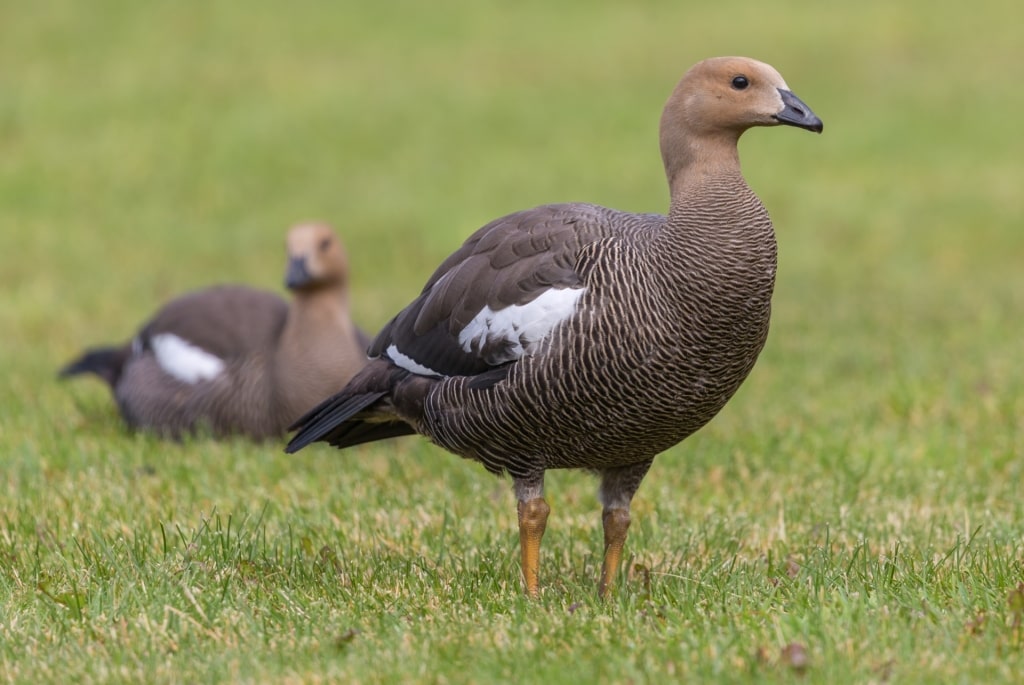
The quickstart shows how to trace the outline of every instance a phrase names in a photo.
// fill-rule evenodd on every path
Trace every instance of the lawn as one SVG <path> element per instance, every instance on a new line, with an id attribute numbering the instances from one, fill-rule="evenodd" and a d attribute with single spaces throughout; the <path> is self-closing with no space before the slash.
<path id="1" fill-rule="evenodd" d="M 525 2 L 209 2 L 0 2 L 0 682 L 691 682 L 1018 682 L 1024 675 L 1024 334 L 1024 162 L 1021 7 L 1008 0 L 829 3 Z M 609 602 L 595 598 L 601 548 L 596 482 L 584 472 L 552 472 L 547 479 L 552 515 L 542 551 L 542 595 L 534 602 L 521 596 L 514 499 L 509 484 L 414 437 L 341 452 L 320 445 L 286 456 L 280 443 L 195 440 L 177 445 L 126 432 L 99 381 L 57 382 L 54 371 L 86 345 L 125 339 L 161 301 L 186 290 L 228 280 L 281 291 L 284 231 L 294 222 L 319 217 L 335 224 L 352 254 L 354 311 L 362 326 L 374 331 L 414 295 L 435 266 L 475 228 L 509 210 L 578 199 L 635 211 L 664 211 L 668 201 L 656 143 L 660 107 L 683 71 L 699 58 L 742 53 L 773 63 L 826 124 L 822 137 L 791 129 L 751 131 L 740 144 L 745 174 L 774 217 L 781 255 L 772 332 L 758 366 L 732 403 L 702 432 L 658 458 L 636 498 L 623 579 Z"/>

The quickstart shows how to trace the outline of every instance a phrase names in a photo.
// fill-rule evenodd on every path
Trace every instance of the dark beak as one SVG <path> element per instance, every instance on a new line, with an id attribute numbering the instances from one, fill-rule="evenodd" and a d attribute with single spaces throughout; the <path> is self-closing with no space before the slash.
<path id="1" fill-rule="evenodd" d="M 785 107 L 773 117 L 781 123 L 805 129 L 818 133 L 822 133 L 824 123 L 811 110 L 811 109 L 789 90 L 778 89 Z"/>
<path id="2" fill-rule="evenodd" d="M 286 287 L 290 289 L 302 288 L 311 282 L 312 277 L 307 268 L 305 259 L 301 257 L 293 257 L 289 259 L 286 275 L 285 282 Z"/>

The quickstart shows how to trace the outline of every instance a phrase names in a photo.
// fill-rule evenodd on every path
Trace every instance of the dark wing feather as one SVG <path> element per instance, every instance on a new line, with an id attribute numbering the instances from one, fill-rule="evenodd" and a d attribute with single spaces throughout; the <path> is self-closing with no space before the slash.
<path id="1" fill-rule="evenodd" d="M 284 299 L 272 293 L 242 286 L 223 285 L 188 293 L 169 301 L 151 318 L 139 333 L 139 337 L 145 347 L 152 337 L 161 333 L 172 333 L 212 354 L 224 359 L 247 356 L 252 352 L 262 350 L 272 346 L 284 327 L 288 312 L 288 304 Z"/>
<path id="2" fill-rule="evenodd" d="M 502 217 L 479 229 L 435 271 L 418 297 L 383 328 L 369 348 L 370 357 L 385 356 L 391 344 L 417 363 L 443 376 L 480 374 L 494 367 L 487 359 L 497 356 L 485 348 L 465 351 L 458 341 L 459 334 L 485 306 L 496 312 L 509 306 L 529 303 L 548 289 L 578 287 L 582 282 L 575 265 L 581 248 L 606 236 L 602 214 L 609 210 L 588 204 L 561 204 L 543 206 Z"/>

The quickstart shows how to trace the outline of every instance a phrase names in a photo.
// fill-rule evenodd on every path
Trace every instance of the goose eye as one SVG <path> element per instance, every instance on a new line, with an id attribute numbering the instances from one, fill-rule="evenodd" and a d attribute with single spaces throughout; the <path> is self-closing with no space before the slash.
<path id="1" fill-rule="evenodd" d="M 331 242 L 330 238 L 323 238 L 320 243 L 318 247 L 320 251 L 326 251 L 329 247 Z"/>
<path id="2" fill-rule="evenodd" d="M 746 89 L 749 85 L 749 81 L 746 77 L 741 75 L 733 78 L 732 83 L 732 87 L 737 90 L 742 90 Z"/>

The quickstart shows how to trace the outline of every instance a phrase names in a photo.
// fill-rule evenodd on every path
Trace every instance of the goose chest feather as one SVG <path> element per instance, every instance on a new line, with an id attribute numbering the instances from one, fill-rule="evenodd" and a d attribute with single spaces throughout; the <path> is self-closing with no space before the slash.
<path id="1" fill-rule="evenodd" d="M 588 204 L 554 204 L 510 214 L 479 229 L 435 271 L 418 297 L 383 328 L 369 348 L 371 361 L 346 387 L 298 421 L 289 452 L 321 439 L 339 447 L 416 432 L 449 450 L 512 477 L 518 503 L 524 580 L 528 594 L 538 593 L 539 546 L 550 510 L 543 497 L 544 473 L 551 468 L 585 468 L 599 473 L 606 552 L 599 588 L 604 596 L 613 582 L 629 523 L 629 503 L 656 455 L 705 425 L 726 403 L 750 372 L 766 339 L 776 267 L 776 243 L 769 215 L 741 175 L 737 145 L 741 133 L 752 127 L 784 124 L 821 132 L 822 122 L 793 94 L 775 68 L 745 57 L 705 59 L 687 72 L 666 103 L 661 120 L 661 152 L 671 194 L 668 215 L 628 213 Z"/>

